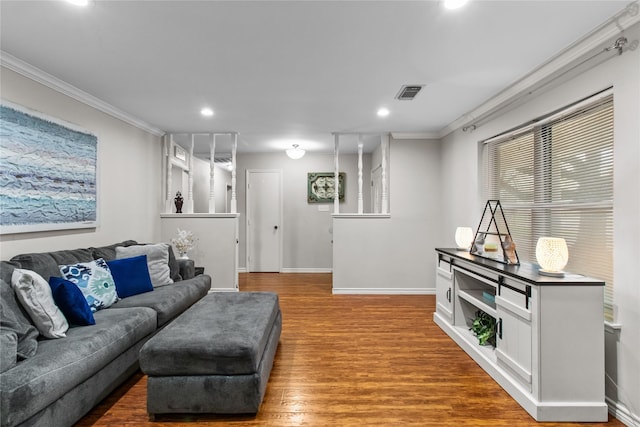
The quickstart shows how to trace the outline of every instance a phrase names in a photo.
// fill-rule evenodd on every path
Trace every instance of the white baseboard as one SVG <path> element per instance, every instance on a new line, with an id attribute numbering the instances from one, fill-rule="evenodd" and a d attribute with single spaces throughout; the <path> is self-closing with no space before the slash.
<path id="1" fill-rule="evenodd" d="M 280 271 L 283 273 L 332 273 L 332 268 L 284 268 Z"/>
<path id="2" fill-rule="evenodd" d="M 239 290 L 238 289 L 228 288 L 210 288 L 208 292 L 208 293 L 219 292 L 239 292 Z"/>
<path id="3" fill-rule="evenodd" d="M 369 294 L 390 295 L 435 295 L 435 289 L 415 288 L 332 288 L 332 294 L 360 294 L 365 295 Z"/>
<path id="4" fill-rule="evenodd" d="M 332 268 L 283 268 L 280 273 L 332 273 Z M 247 273 L 246 267 L 242 267 L 237 269 L 238 273 Z"/>
<path id="5" fill-rule="evenodd" d="M 631 411 L 627 406 L 619 402 L 615 402 L 607 397 L 605 399 L 608 406 L 608 412 L 617 419 L 624 424 L 629 427 L 640 427 L 640 415 L 634 414 Z"/>

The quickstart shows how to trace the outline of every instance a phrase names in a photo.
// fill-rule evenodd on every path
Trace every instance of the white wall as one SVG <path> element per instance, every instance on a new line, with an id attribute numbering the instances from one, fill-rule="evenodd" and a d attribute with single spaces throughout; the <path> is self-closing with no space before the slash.
<path id="1" fill-rule="evenodd" d="M 0 235 L 0 257 L 6 260 L 19 253 L 47 251 L 61 249 L 105 245 L 128 239 L 143 241 L 153 241 L 159 238 L 159 213 L 162 205 L 160 184 L 161 146 L 159 138 L 110 116 L 8 69 L 2 68 L 0 78 L 3 99 L 42 113 L 77 125 L 95 134 L 98 138 L 98 228 L 92 229 Z"/>
<path id="2" fill-rule="evenodd" d="M 240 233 L 239 264 L 240 268 L 246 268 L 246 169 L 280 169 L 283 173 L 283 222 L 282 226 L 283 238 L 283 271 L 332 271 L 332 233 L 331 214 L 333 210 L 333 204 L 323 204 L 329 207 L 329 211 L 319 211 L 320 204 L 311 204 L 307 202 L 307 172 L 334 172 L 334 154 L 317 154 L 309 152 L 302 158 L 297 160 L 290 159 L 283 153 L 239 154 L 237 160 L 237 206 L 240 213 Z M 357 154 L 341 154 L 340 159 L 340 171 L 345 172 L 347 185 L 344 202 L 339 204 L 342 212 L 357 212 Z M 365 207 L 370 204 L 370 187 L 364 184 L 363 189 Z M 371 155 L 365 154 L 363 158 L 363 171 L 370 171 Z M 368 177 L 364 173 L 364 182 L 368 183 Z"/>
<path id="3" fill-rule="evenodd" d="M 440 145 L 439 141 L 419 140 L 390 140 L 390 218 L 334 218 L 334 259 L 333 292 L 338 293 L 435 293 L 435 248 L 439 238 L 443 211 L 439 203 L 441 179 L 440 160 Z"/>
<path id="4" fill-rule="evenodd" d="M 640 289 L 638 278 L 638 268 L 640 233 L 640 48 L 617 56 L 532 99 L 524 105 L 509 111 L 481 126 L 473 133 L 455 132 L 444 138 L 442 145 L 442 161 L 443 207 L 447 215 L 443 217 L 440 240 L 443 245 L 452 243 L 452 236 L 457 225 L 477 226 L 484 201 L 480 199 L 477 176 L 478 154 L 478 141 L 487 138 L 611 86 L 614 90 L 614 256 L 615 304 L 617 308 L 617 322 L 623 325 L 619 334 L 606 333 L 606 371 L 614 380 L 606 382 L 607 397 L 617 404 L 623 418 L 626 410 L 635 413 L 636 422 L 640 422 Z M 640 36 L 640 28 L 637 24 L 633 29 L 627 31 L 628 40 L 637 40 Z"/>

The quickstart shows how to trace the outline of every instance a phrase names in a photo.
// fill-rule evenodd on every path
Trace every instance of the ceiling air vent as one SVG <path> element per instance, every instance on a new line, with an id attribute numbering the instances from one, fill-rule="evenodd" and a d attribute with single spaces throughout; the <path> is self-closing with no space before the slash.
<path id="1" fill-rule="evenodd" d="M 413 100 L 424 86 L 425 85 L 404 85 L 396 96 L 396 99 L 401 100 Z"/>

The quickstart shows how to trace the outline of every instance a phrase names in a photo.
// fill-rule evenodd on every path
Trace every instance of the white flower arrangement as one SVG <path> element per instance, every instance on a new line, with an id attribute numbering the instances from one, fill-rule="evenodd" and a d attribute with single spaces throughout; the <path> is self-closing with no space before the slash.
<path id="1" fill-rule="evenodd" d="M 175 247 L 181 256 L 185 256 L 187 252 L 193 249 L 197 240 L 194 235 L 192 231 L 182 230 L 178 228 L 177 230 L 178 236 L 170 241 Z"/>

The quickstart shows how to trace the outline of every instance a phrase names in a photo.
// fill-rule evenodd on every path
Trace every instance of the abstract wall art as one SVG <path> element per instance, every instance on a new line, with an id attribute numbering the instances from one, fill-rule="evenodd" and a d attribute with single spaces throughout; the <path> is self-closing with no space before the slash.
<path id="1" fill-rule="evenodd" d="M 0 234 L 6 234 L 96 227 L 98 223 L 97 212 L 97 136 L 75 126 L 2 100 L 0 104 Z"/>

